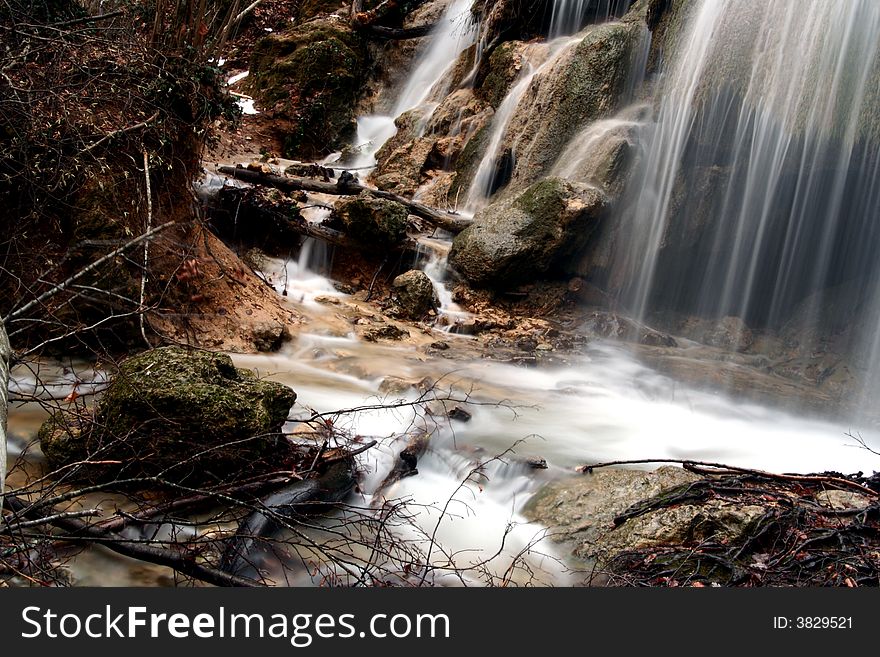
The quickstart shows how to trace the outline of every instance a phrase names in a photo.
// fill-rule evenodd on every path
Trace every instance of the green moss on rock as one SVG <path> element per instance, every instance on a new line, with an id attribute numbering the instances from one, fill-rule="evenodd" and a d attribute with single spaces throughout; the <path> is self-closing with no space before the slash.
<path id="1" fill-rule="evenodd" d="M 597 227 L 606 203 L 604 195 L 596 188 L 556 178 L 546 178 L 530 186 L 520 196 L 495 202 L 477 214 L 474 223 L 455 238 L 449 256 L 449 264 L 471 283 L 478 286 L 502 288 L 534 280 L 554 270 L 564 270 L 570 257 L 584 248 Z"/>
<path id="2" fill-rule="evenodd" d="M 341 201 L 335 206 L 335 214 L 342 222 L 347 233 L 365 248 L 392 246 L 402 241 L 406 235 L 408 211 L 404 205 L 390 200 L 370 197 L 367 192 L 358 197 Z"/>
<path id="3" fill-rule="evenodd" d="M 223 480 L 250 473 L 262 463 L 270 464 L 274 455 L 281 453 L 280 430 L 296 398 L 295 392 L 285 385 L 257 379 L 252 373 L 236 368 L 228 355 L 186 350 L 178 347 L 165 347 L 144 352 L 125 361 L 96 406 L 90 419 L 76 418 L 67 412 L 55 413 L 41 428 L 39 435 L 41 446 L 52 470 L 82 461 L 121 461 L 118 466 L 84 467 L 82 476 L 87 479 L 157 475 L 176 481 Z"/>
<path id="4" fill-rule="evenodd" d="M 262 105 L 289 119 L 292 125 L 285 135 L 285 156 L 310 156 L 340 146 L 355 124 L 355 104 L 366 80 L 367 50 L 361 38 L 338 18 L 327 17 L 308 22 L 281 33 L 272 34 L 256 43 L 252 57 L 248 88 Z"/>
<path id="5" fill-rule="evenodd" d="M 499 106 L 520 74 L 521 54 L 525 44 L 518 41 L 509 41 L 501 44 L 493 50 L 486 64 L 485 69 L 480 71 L 477 82 L 479 96 L 495 108 Z"/>

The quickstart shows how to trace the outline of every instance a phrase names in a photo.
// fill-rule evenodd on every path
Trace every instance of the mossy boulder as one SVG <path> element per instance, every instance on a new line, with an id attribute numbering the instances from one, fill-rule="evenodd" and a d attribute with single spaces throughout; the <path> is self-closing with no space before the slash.
<path id="1" fill-rule="evenodd" d="M 225 481 L 277 466 L 279 455 L 286 452 L 280 432 L 297 394 L 286 385 L 257 379 L 252 371 L 236 368 L 229 356 L 174 347 L 163 347 L 144 352 L 125 361 L 91 413 L 87 415 L 58 412 L 45 422 L 39 432 L 40 446 L 53 470 L 85 461 L 102 462 L 93 466 L 85 465 L 76 469 L 77 478 L 92 480 L 153 476 L 180 482 Z"/>
<path id="2" fill-rule="evenodd" d="M 429 311 L 436 309 L 439 303 L 431 280 L 423 271 L 415 270 L 410 270 L 396 277 L 392 283 L 392 296 L 398 315 L 406 318 L 418 320 L 425 316 Z"/>
<path id="3" fill-rule="evenodd" d="M 472 284 L 484 287 L 504 287 L 530 281 L 555 270 L 564 272 L 571 257 L 582 249 L 597 228 L 606 204 L 605 196 L 597 188 L 556 178 L 547 178 L 532 185 L 519 196 L 495 202 L 478 213 L 473 224 L 455 237 L 449 257 L 449 264 Z"/>
<path id="4" fill-rule="evenodd" d="M 284 155 L 308 158 L 341 147 L 355 125 L 355 106 L 364 84 L 368 55 L 364 41 L 339 17 L 329 16 L 313 20 L 286 31 L 269 35 L 255 44 L 247 87 L 263 107 L 288 120 L 284 135 Z"/>
<path id="5" fill-rule="evenodd" d="M 336 204 L 334 212 L 336 216 L 342 223 L 348 235 L 359 243 L 363 248 L 388 247 L 398 244 L 405 238 L 408 214 L 407 207 L 394 201 L 372 197 L 366 192 L 355 198 L 343 200 Z"/>

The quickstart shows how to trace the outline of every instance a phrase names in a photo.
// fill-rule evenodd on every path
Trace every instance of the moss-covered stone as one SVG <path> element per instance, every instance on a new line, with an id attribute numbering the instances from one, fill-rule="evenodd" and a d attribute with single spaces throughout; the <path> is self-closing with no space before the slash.
<path id="1" fill-rule="evenodd" d="M 507 41 L 495 48 L 479 73 L 477 81 L 478 95 L 496 109 L 501 103 L 520 73 L 522 64 L 522 53 L 525 47 L 524 42 L 514 41 Z"/>
<path id="2" fill-rule="evenodd" d="M 583 248 L 597 227 L 606 203 L 604 195 L 596 188 L 556 178 L 546 178 L 527 188 L 520 196 L 496 202 L 478 213 L 473 224 L 455 238 L 449 257 L 449 264 L 475 286 L 503 287 L 533 280 L 555 269 L 565 269 L 568 259 Z"/>
<path id="3" fill-rule="evenodd" d="M 338 17 L 325 17 L 299 25 L 287 31 L 270 35 L 255 44 L 247 87 L 263 106 L 290 120 L 292 126 L 284 135 L 285 155 L 307 157 L 339 147 L 355 125 L 354 108 L 366 78 L 367 50 L 360 36 Z"/>
<path id="4" fill-rule="evenodd" d="M 529 86 L 509 122 L 500 152 L 502 157 L 515 153 L 511 183 L 514 189 L 522 189 L 547 173 L 572 138 L 589 123 L 616 111 L 627 98 L 637 47 L 647 32 L 641 23 L 615 22 L 592 26 L 584 32 L 582 40 L 561 53 Z"/>
<path id="5" fill-rule="evenodd" d="M 405 238 L 406 232 L 408 212 L 405 206 L 394 201 L 371 197 L 365 192 L 359 197 L 340 201 L 335 208 L 335 214 L 342 222 L 348 234 L 365 248 L 386 247 L 396 245 Z"/>
<path id="6" fill-rule="evenodd" d="M 157 476 L 174 481 L 224 480 L 253 472 L 261 464 L 271 464 L 273 456 L 281 453 L 280 430 L 296 397 L 295 391 L 284 385 L 257 379 L 252 372 L 236 368 L 228 355 L 186 350 L 178 347 L 164 347 L 144 352 L 125 361 L 89 417 L 77 417 L 67 412 L 55 413 L 40 429 L 39 436 L 41 447 L 52 469 L 87 461 L 103 462 L 93 467 L 86 465 L 79 469 L 79 477 L 90 480 L 111 479 L 115 477 Z"/>

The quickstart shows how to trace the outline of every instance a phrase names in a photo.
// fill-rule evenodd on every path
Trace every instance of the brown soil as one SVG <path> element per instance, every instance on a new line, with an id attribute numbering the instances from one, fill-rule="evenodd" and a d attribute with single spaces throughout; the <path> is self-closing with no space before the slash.
<path id="1" fill-rule="evenodd" d="M 166 296 L 166 303 L 150 316 L 150 325 L 164 340 L 217 350 L 247 353 L 264 350 L 269 346 L 279 347 L 305 319 L 290 306 L 267 284 L 242 263 L 238 256 L 207 230 L 198 227 L 191 239 L 193 246 L 190 255 L 169 278 L 168 285 L 175 290 Z M 194 261 L 194 265 L 186 265 L 190 261 Z"/>

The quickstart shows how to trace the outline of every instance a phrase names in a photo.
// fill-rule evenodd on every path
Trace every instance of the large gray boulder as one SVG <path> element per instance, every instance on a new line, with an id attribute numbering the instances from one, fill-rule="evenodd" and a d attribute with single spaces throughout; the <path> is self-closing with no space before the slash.
<path id="1" fill-rule="evenodd" d="M 276 467 L 284 445 L 281 430 L 297 394 L 284 384 L 257 379 L 253 372 L 235 367 L 230 356 L 175 347 L 164 347 L 146 351 L 125 361 L 92 411 L 54 413 L 39 430 L 40 445 L 52 470 L 90 461 L 95 463 L 66 471 L 65 475 L 92 481 L 147 476 L 156 476 L 173 481 L 223 481 L 258 472 L 262 466 Z"/>
<path id="2" fill-rule="evenodd" d="M 518 196 L 493 203 L 478 213 L 473 224 L 454 239 L 448 262 L 455 270 L 472 284 L 483 287 L 503 287 L 533 280 L 554 269 L 565 269 L 568 259 L 583 248 L 597 227 L 606 205 L 605 195 L 594 187 L 557 178 L 547 178 L 532 185 Z"/>
<path id="3" fill-rule="evenodd" d="M 597 562 L 600 567 L 627 551 L 667 546 L 678 546 L 694 540 L 736 541 L 742 538 L 767 513 L 767 507 L 755 504 L 744 504 L 720 499 L 698 500 L 660 507 L 617 524 L 614 519 L 635 505 L 656 498 L 685 492 L 703 478 L 676 467 L 666 466 L 652 472 L 618 469 L 601 469 L 577 479 L 562 480 L 548 485 L 529 502 L 524 511 L 526 517 L 546 525 L 556 540 L 572 543 L 577 556 L 587 561 Z"/>

